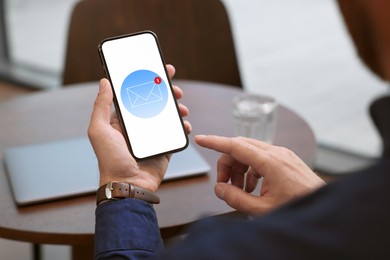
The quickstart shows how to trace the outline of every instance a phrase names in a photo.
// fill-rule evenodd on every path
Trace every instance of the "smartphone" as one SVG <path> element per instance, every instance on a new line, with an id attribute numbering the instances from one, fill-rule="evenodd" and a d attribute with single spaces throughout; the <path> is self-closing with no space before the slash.
<path id="1" fill-rule="evenodd" d="M 165 64 L 156 34 L 150 31 L 144 31 L 136 33 L 105 39 L 99 44 L 98 48 L 101 60 L 107 76 L 111 83 L 114 95 L 114 103 L 129 150 L 136 160 L 141 160 L 183 150 L 188 146 L 188 139 L 173 91 L 172 85 L 166 70 Z"/>

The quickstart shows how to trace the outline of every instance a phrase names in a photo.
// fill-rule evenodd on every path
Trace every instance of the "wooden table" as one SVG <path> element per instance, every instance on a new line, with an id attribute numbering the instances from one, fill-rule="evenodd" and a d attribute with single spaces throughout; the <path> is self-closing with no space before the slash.
<path id="1" fill-rule="evenodd" d="M 47 142 L 78 137 L 85 137 L 94 100 L 97 94 L 98 85 L 95 81 L 18 98 L 0 104 L 0 237 L 40 244 L 65 244 L 73 246 L 73 259 L 86 259 L 92 256 L 95 216 L 95 195 L 90 195 L 17 208 L 13 200 L 3 164 L 3 151 L 7 147 Z M 215 215 L 233 212 L 231 208 L 215 196 L 213 189 L 216 178 L 216 162 L 219 156 L 216 152 L 196 147 L 213 168 L 208 175 L 195 177 L 163 183 L 158 192 L 162 202 L 155 207 L 163 237 L 169 237 L 176 234 L 184 227 L 204 215 Z M 191 121 L 193 130 L 191 137 L 195 134 L 214 134 L 234 137 L 234 130 L 231 109 L 231 99 L 242 91 L 237 88 L 219 84 L 191 81 L 175 81 L 184 91 L 185 97 L 180 101 L 189 107 L 190 113 L 187 119 Z M 302 118 L 285 107 L 279 106 L 275 144 L 290 148 L 310 165 L 315 162 L 316 142 L 312 130 Z"/>

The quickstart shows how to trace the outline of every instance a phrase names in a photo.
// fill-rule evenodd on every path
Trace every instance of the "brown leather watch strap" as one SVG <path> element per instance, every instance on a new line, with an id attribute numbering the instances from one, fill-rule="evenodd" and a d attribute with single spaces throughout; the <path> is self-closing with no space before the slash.
<path id="1" fill-rule="evenodd" d="M 133 198 L 140 199 L 153 204 L 158 204 L 160 201 L 159 197 L 154 193 L 150 191 L 140 187 L 138 187 L 132 184 L 120 182 L 114 182 L 114 181 L 100 187 L 97 192 L 97 206 L 103 201 L 108 200 L 116 200 L 126 198 Z"/>

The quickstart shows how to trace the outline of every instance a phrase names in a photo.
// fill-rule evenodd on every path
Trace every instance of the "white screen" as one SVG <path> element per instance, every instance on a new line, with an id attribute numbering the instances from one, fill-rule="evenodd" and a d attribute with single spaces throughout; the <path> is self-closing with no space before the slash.
<path id="1" fill-rule="evenodd" d="M 133 154 L 136 158 L 140 159 L 178 149 L 185 147 L 187 143 L 187 139 L 166 73 L 164 65 L 154 35 L 147 32 L 128 37 L 124 37 L 106 41 L 102 44 L 101 49 L 103 53 L 107 69 L 110 76 L 123 120 L 130 143 Z"/>

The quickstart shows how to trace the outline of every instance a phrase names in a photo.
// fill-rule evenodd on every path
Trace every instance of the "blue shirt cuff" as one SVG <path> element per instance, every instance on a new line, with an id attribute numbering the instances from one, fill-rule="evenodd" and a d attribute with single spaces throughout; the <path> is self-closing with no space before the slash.
<path id="1" fill-rule="evenodd" d="M 114 201 L 110 201 L 103 203 L 96 208 L 95 239 L 95 259 L 111 258 L 117 256 L 124 256 L 132 258 L 150 258 L 157 255 L 163 251 L 163 243 L 161 237 L 157 219 L 155 211 L 152 205 L 141 200 L 131 198 Z"/>

